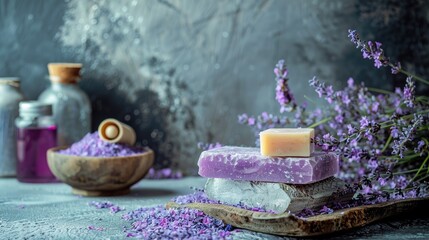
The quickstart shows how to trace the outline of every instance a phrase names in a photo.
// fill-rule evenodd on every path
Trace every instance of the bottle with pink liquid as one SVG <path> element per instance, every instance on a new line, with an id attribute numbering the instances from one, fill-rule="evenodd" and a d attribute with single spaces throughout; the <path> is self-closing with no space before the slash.
<path id="1" fill-rule="evenodd" d="M 28 101 L 19 103 L 19 116 L 16 120 L 17 132 L 17 179 L 21 182 L 36 183 L 51 182 L 55 182 L 56 179 L 48 167 L 47 156 L 47 149 L 57 146 L 57 129 L 52 116 L 52 107 L 50 104 L 46 104 L 35 101 Z"/>

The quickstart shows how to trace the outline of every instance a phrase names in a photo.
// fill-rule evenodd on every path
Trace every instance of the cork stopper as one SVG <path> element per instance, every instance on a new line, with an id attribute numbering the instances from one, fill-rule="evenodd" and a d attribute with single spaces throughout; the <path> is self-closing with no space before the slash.
<path id="1" fill-rule="evenodd" d="M 12 86 L 16 88 L 19 88 L 20 86 L 20 82 L 19 78 L 13 77 L 0 77 L 0 85 L 7 85 Z"/>
<path id="2" fill-rule="evenodd" d="M 111 143 L 122 143 L 130 145 L 134 145 L 136 141 L 136 135 L 134 130 L 130 126 L 123 123 L 115 119 L 111 118 L 107 119 L 106 119 L 99 125 L 98 129 L 98 133 L 99 135 L 102 140 Z"/>
<path id="3" fill-rule="evenodd" d="M 66 83 L 76 83 L 80 78 L 80 71 L 82 67 L 82 64 L 78 63 L 48 63 L 48 68 L 50 76 L 51 81 L 55 82 Z"/>

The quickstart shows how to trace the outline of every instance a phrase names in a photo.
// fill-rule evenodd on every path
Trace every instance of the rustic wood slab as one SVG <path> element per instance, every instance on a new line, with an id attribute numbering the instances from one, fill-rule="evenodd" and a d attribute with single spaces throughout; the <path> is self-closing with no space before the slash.
<path id="1" fill-rule="evenodd" d="M 261 213 L 230 206 L 218 204 L 212 204 L 194 203 L 182 205 L 172 202 L 167 203 L 167 208 L 175 208 L 186 207 L 200 210 L 207 214 L 235 227 L 260 232 L 277 235 L 288 236 L 314 236 L 332 233 L 346 230 L 366 225 L 375 221 L 396 215 L 414 212 L 427 208 L 429 202 L 429 198 L 416 198 L 418 199 L 397 200 L 379 204 L 363 206 L 339 210 L 331 214 L 327 214 L 304 218 L 299 218 L 293 215 L 286 213 L 281 214 Z"/>

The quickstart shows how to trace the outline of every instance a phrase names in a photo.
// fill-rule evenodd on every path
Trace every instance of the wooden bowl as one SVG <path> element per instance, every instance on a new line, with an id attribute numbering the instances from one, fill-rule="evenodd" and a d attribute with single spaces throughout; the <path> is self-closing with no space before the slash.
<path id="1" fill-rule="evenodd" d="M 145 152 L 140 154 L 121 157 L 91 157 L 68 155 L 58 153 L 58 150 L 66 149 L 68 147 L 56 147 L 48 150 L 47 154 L 49 167 L 53 174 L 60 180 L 71 186 L 74 194 L 85 196 L 104 196 L 121 195 L 129 193 L 131 186 L 136 183 L 144 177 L 152 165 L 154 160 L 154 153 L 150 148 L 145 148 Z"/>

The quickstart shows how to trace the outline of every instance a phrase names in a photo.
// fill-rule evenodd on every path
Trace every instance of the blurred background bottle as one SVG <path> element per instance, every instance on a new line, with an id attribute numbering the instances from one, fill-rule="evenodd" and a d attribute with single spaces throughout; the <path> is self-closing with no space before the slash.
<path id="1" fill-rule="evenodd" d="M 24 101 L 19 104 L 19 116 L 16 120 L 17 134 L 17 179 L 22 182 L 38 183 L 45 182 L 51 182 L 56 181 L 48 166 L 47 159 L 47 149 L 57 146 L 57 131 L 52 114 L 52 105 L 42 103 L 35 101 Z"/>
<path id="2" fill-rule="evenodd" d="M 59 146 L 69 145 L 79 140 L 87 133 L 91 132 L 91 108 L 90 101 L 87 95 L 79 88 L 78 83 L 80 79 L 80 71 L 82 67 L 82 64 L 76 63 L 49 63 L 48 68 L 51 82 L 51 86 L 42 93 L 39 97 L 39 101 L 53 105 L 53 115 L 57 126 L 58 142 Z"/>
<path id="3" fill-rule="evenodd" d="M 15 119 L 17 118 L 19 110 L 19 102 L 23 100 L 23 96 L 20 90 L 20 81 L 16 78 L 0 78 L 0 148 L 0 177 L 12 177 L 16 175 L 16 136 Z"/>

